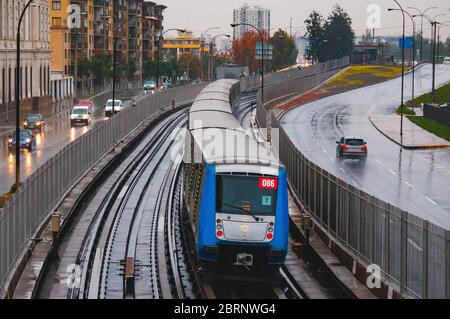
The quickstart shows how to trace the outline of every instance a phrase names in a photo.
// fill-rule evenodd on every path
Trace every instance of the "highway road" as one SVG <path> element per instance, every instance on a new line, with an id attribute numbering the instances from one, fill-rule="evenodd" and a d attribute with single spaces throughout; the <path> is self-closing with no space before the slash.
<path id="1" fill-rule="evenodd" d="M 327 171 L 364 191 L 419 217 L 430 221 L 450 231 L 450 149 L 420 150 L 405 150 L 381 134 L 369 121 L 369 116 L 394 114 L 400 102 L 401 79 L 394 79 L 386 82 L 336 95 L 298 107 L 284 114 L 281 121 L 283 127 L 305 156 Z M 336 160 L 336 141 L 343 136 L 361 136 L 368 142 L 369 156 L 366 162 Z M 425 65 L 416 71 L 416 95 L 431 92 L 431 65 Z M 450 66 L 437 65 L 437 86 L 450 82 Z M 411 75 L 406 75 L 405 92 L 406 99 L 411 99 Z"/>
<path id="2" fill-rule="evenodd" d="M 91 126 L 84 126 L 70 127 L 69 111 L 65 111 L 46 120 L 46 125 L 43 133 L 35 132 L 36 140 L 36 146 L 32 152 L 25 150 L 21 150 L 21 180 L 23 181 L 29 176 L 38 168 L 56 154 L 69 143 L 85 133 L 98 122 L 107 120 L 104 115 L 104 106 L 107 99 L 101 96 L 93 99 L 95 105 L 93 119 Z M 7 144 L 8 140 L 8 136 L 0 136 L 0 194 L 8 192 L 15 181 L 15 154 L 9 153 Z M 139 91 L 132 90 L 128 91 L 118 92 L 118 98 L 126 99 L 137 95 Z"/>

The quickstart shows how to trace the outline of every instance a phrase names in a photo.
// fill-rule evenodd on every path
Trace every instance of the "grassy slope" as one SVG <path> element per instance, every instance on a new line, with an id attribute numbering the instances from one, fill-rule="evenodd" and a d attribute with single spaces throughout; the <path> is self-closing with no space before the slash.
<path id="1" fill-rule="evenodd" d="M 409 121 L 410 120 L 417 125 L 430 132 L 450 142 L 450 127 L 430 119 L 424 117 L 412 116 L 408 116 Z"/>
<path id="2" fill-rule="evenodd" d="M 397 77 L 401 74 L 401 67 L 395 66 L 351 66 L 348 68 L 338 76 L 329 82 L 323 87 L 327 88 L 336 87 L 343 89 L 357 88 L 363 86 L 372 84 L 391 79 Z"/>

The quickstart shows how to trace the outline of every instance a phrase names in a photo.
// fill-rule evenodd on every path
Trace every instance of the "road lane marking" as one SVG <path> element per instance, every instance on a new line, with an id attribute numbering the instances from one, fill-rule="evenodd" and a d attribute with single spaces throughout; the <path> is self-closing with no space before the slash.
<path id="1" fill-rule="evenodd" d="M 435 201 L 430 198 L 431 197 L 425 196 L 427 197 L 425 198 L 433 204 L 437 206 L 438 205 Z"/>
<path id="2" fill-rule="evenodd" d="M 378 164 L 382 164 L 382 162 L 377 158 L 375 158 L 375 160 Z"/>
<path id="3" fill-rule="evenodd" d="M 411 239 L 409 237 L 408 241 L 417 251 L 421 252 L 423 249 L 415 242 Z"/>
<path id="4" fill-rule="evenodd" d="M 404 184 L 411 188 L 415 188 L 413 185 L 408 182 L 404 182 Z"/>
<path id="5" fill-rule="evenodd" d="M 340 168 L 341 171 L 345 174 L 346 174 L 346 171 L 342 168 Z"/>
<path id="6" fill-rule="evenodd" d="M 328 154 L 328 152 L 324 149 L 322 150 L 324 154 Z"/>
<path id="7" fill-rule="evenodd" d="M 397 174 L 394 170 L 390 169 L 389 168 L 389 172 L 395 176 L 397 176 Z"/>

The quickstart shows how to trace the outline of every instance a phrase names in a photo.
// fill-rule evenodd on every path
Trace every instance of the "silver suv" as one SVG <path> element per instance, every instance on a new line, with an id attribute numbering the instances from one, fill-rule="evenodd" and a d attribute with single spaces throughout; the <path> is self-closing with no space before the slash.
<path id="1" fill-rule="evenodd" d="M 362 138 L 352 137 L 342 137 L 341 140 L 336 142 L 337 146 L 336 155 L 339 160 L 346 159 L 355 159 L 366 160 L 368 154 L 368 150 L 367 143 Z"/>

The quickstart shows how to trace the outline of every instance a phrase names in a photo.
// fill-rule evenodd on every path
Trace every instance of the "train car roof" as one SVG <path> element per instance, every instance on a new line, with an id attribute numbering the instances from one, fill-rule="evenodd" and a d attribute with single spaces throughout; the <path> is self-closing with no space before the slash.
<path id="1" fill-rule="evenodd" d="M 232 113 L 229 102 L 227 102 L 219 100 L 202 100 L 195 102 L 192 106 L 190 112 L 193 113 L 205 111 L 215 111 L 227 113 L 231 114 Z"/>
<path id="2" fill-rule="evenodd" d="M 243 130 L 240 124 L 232 113 L 228 113 L 217 111 L 203 110 L 205 111 L 190 113 L 189 124 L 189 130 L 193 131 L 201 128 L 216 128 L 236 130 Z"/>
<path id="3" fill-rule="evenodd" d="M 205 162 L 209 164 L 220 164 L 224 165 L 237 164 L 271 166 L 280 167 L 279 161 L 270 150 L 268 150 L 262 145 L 258 143 L 255 139 L 248 135 L 241 129 L 233 130 L 234 129 L 211 128 L 204 128 L 201 130 L 195 130 L 191 131 L 192 136 L 199 149 L 202 150 L 202 155 Z"/>

